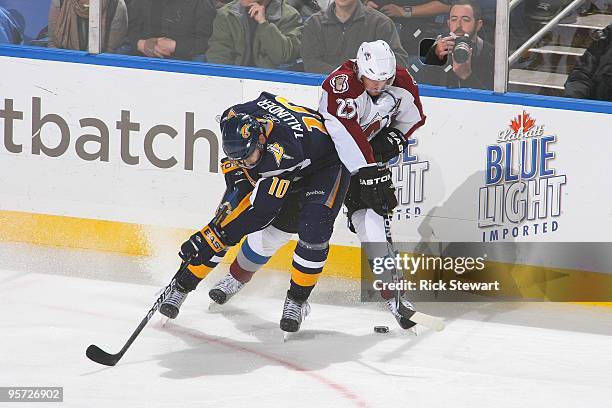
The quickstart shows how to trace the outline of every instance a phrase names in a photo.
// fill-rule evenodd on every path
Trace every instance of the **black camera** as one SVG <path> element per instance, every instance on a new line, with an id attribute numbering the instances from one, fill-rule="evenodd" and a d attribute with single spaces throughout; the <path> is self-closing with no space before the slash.
<path id="1" fill-rule="evenodd" d="M 469 57 L 469 53 L 472 48 L 472 41 L 468 33 L 461 36 L 457 36 L 455 39 L 455 44 L 453 50 L 454 60 L 458 63 L 465 63 Z"/>

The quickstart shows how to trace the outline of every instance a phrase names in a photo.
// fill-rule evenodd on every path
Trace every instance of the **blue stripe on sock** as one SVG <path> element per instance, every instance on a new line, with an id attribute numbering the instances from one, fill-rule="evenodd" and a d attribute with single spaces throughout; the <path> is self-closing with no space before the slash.
<path id="1" fill-rule="evenodd" d="M 243 242 L 243 243 L 241 247 L 241 250 L 244 256 L 250 261 L 256 264 L 262 265 L 266 263 L 270 258 L 265 256 L 260 255 L 253 250 L 248 244 L 248 239 Z"/>

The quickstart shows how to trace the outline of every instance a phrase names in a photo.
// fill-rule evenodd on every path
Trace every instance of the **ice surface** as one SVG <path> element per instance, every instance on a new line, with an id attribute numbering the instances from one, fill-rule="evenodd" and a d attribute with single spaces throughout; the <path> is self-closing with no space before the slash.
<path id="1" fill-rule="evenodd" d="M 312 311 L 299 332 L 284 344 L 278 324 L 289 277 L 284 273 L 261 270 L 245 290 L 216 312 L 208 312 L 208 287 L 226 272 L 226 266 L 215 272 L 186 301 L 178 318 L 162 328 L 158 314 L 150 323 L 116 367 L 102 367 L 85 358 L 85 350 L 92 342 L 110 353 L 117 352 L 141 320 L 156 297 L 156 292 L 174 272 L 159 273 L 152 261 L 85 251 L 1 244 L 0 255 L 0 386 L 64 386 L 64 407 L 385 407 L 588 407 L 610 407 L 612 376 L 612 308 L 565 304 L 418 304 L 421 310 L 444 317 L 448 326 L 441 334 L 422 329 L 416 337 L 400 330 L 390 314 L 377 305 L 356 303 L 355 285 L 342 280 L 322 279 L 312 299 Z M 391 334 L 374 334 L 373 325 L 389 325 Z"/>

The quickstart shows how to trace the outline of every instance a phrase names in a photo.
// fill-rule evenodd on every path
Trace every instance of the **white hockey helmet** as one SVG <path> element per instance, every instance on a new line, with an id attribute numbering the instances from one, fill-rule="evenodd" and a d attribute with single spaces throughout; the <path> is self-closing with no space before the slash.
<path id="1" fill-rule="evenodd" d="M 396 74 L 396 59 L 394 53 L 386 42 L 381 40 L 370 42 L 363 42 L 358 50 L 356 59 L 358 70 L 358 77 L 360 80 L 362 76 L 375 81 L 380 81 L 392 79 Z"/>

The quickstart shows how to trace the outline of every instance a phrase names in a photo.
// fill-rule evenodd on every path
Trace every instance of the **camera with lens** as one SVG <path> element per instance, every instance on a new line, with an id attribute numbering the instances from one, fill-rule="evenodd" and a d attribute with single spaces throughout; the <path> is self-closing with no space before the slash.
<path id="1" fill-rule="evenodd" d="M 453 50 L 454 60 L 458 63 L 464 63 L 468 60 L 470 51 L 473 44 L 469 35 L 467 33 L 461 36 L 457 36 L 455 39 L 455 44 Z"/>

